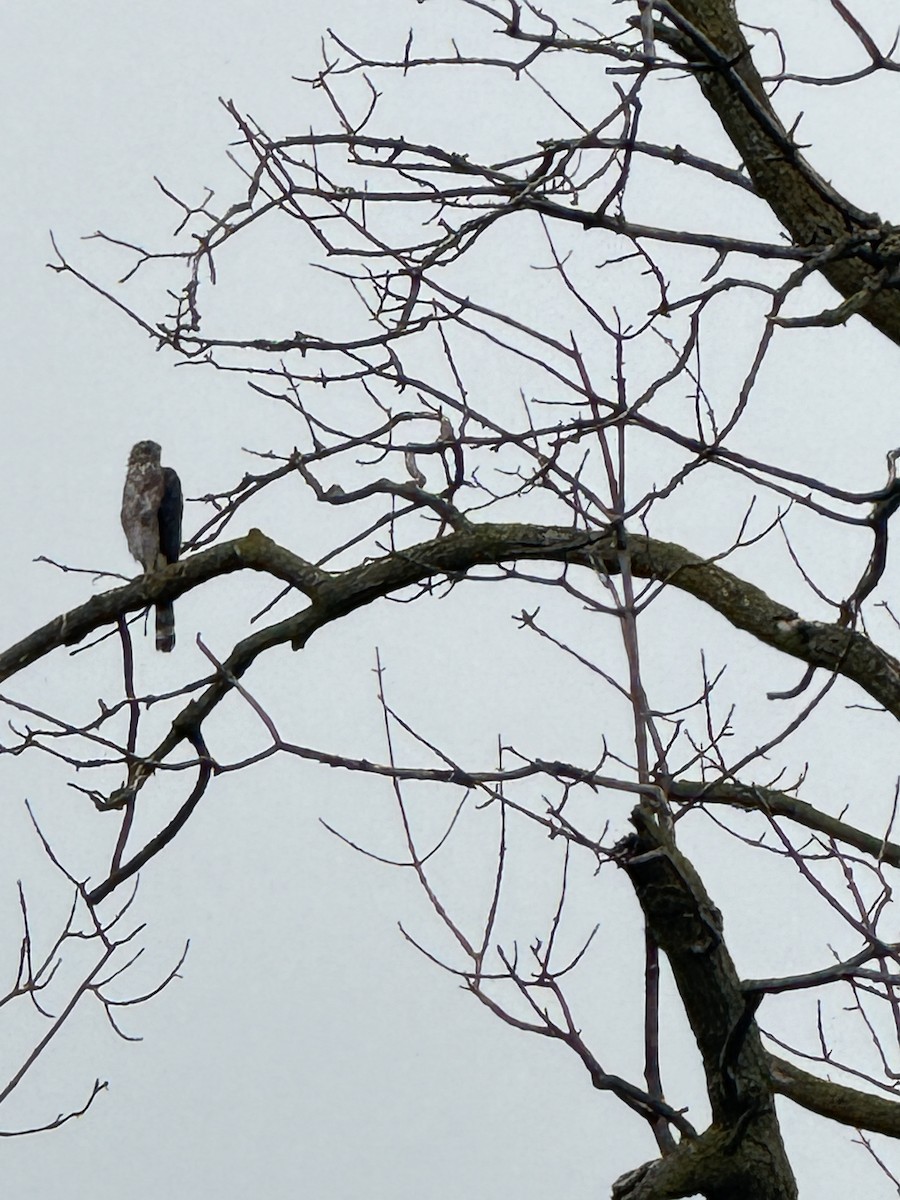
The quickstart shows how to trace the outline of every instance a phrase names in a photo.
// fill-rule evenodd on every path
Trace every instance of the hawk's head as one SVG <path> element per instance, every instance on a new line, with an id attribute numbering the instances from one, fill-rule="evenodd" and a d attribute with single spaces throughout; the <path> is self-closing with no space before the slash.
<path id="1" fill-rule="evenodd" d="M 159 444 L 151 440 L 144 440 L 135 444 L 130 452 L 129 463 L 134 464 L 149 462 L 158 464 L 160 460 L 161 448 Z"/>

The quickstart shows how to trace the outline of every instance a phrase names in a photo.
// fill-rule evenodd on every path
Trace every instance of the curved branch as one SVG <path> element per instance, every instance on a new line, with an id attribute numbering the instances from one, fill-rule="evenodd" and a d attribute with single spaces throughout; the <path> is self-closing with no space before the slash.
<path id="1" fill-rule="evenodd" d="M 483 524 L 467 527 L 435 540 L 403 549 L 338 573 L 326 572 L 271 541 L 258 530 L 195 555 L 164 570 L 94 598 L 42 627 L 0 655 L 0 680 L 4 680 L 59 646 L 74 644 L 99 627 L 158 600 L 172 600 L 210 579 L 245 568 L 269 573 L 303 592 L 311 602 L 300 612 L 244 638 L 225 661 L 220 676 L 176 717 L 171 729 L 149 761 L 135 766 L 142 779 L 181 742 L 196 737 L 203 721 L 262 652 L 281 644 L 300 650 L 317 630 L 373 601 L 439 575 L 462 577 L 473 567 L 525 560 L 569 563 L 611 576 L 620 572 L 620 551 L 615 534 L 527 524 Z M 900 663 L 859 632 L 841 626 L 805 621 L 755 586 L 678 545 L 639 535 L 629 535 L 630 568 L 636 576 L 686 591 L 759 640 L 812 666 L 828 669 L 853 681 L 896 717 L 900 718 Z"/>
<path id="2" fill-rule="evenodd" d="M 169 844 L 186 823 L 204 794 L 212 773 L 212 768 L 208 757 L 204 754 L 201 746 L 200 767 L 195 785 L 186 801 L 181 805 L 174 817 L 135 854 L 125 863 L 115 865 L 109 875 L 98 885 L 86 893 L 86 900 L 91 905 L 97 905 L 129 878 L 137 874 L 139 870 Z"/>

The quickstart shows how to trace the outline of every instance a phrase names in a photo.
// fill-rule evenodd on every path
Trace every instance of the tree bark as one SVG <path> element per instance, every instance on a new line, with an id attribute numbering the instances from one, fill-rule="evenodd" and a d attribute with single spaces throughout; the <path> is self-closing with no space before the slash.
<path id="1" fill-rule="evenodd" d="M 775 1112 L 768 1057 L 762 1047 L 756 1023 L 724 941 L 722 919 L 691 863 L 676 847 L 671 836 L 644 807 L 637 808 L 631 816 L 637 832 L 619 844 L 619 862 L 631 880 L 651 934 L 668 960 L 702 1059 L 714 1122 L 698 1140 L 683 1140 L 672 1155 L 619 1179 L 612 1194 L 622 1200 L 665 1200 L 699 1193 L 711 1200 L 794 1200 L 797 1191 Z"/>
<path id="2" fill-rule="evenodd" d="M 671 22 L 657 27 L 657 36 L 689 63 L 696 65 L 699 85 L 745 165 L 757 191 L 798 245 L 831 253 L 819 266 L 823 275 L 849 303 L 846 315 L 856 312 L 893 341 L 900 345 L 900 294 L 896 291 L 900 261 L 900 231 L 882 221 L 877 213 L 863 211 L 836 190 L 811 167 L 774 110 L 752 60 L 750 48 L 742 32 L 733 0 L 673 0 L 661 9 Z"/>

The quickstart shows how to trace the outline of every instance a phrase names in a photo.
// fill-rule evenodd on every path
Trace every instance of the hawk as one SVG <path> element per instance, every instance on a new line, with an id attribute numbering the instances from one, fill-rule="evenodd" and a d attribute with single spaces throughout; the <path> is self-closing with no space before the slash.
<path id="1" fill-rule="evenodd" d="M 136 443 L 130 453 L 123 495 L 121 518 L 129 549 L 146 574 L 150 574 L 178 560 L 181 542 L 183 500 L 180 480 L 175 470 L 160 465 L 161 447 L 155 441 L 147 440 Z M 171 652 L 175 643 L 174 615 L 172 602 L 164 602 L 156 605 L 156 649 L 163 652 Z"/>

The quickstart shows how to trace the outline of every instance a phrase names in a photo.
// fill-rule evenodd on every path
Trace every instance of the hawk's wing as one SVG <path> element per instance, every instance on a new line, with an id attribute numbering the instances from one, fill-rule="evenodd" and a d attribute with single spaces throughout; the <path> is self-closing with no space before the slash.
<path id="1" fill-rule="evenodd" d="M 177 562 L 180 554 L 182 533 L 183 496 L 179 477 L 171 467 L 164 467 L 163 472 L 164 483 L 162 497 L 159 507 L 159 539 L 160 551 L 167 563 Z"/>

